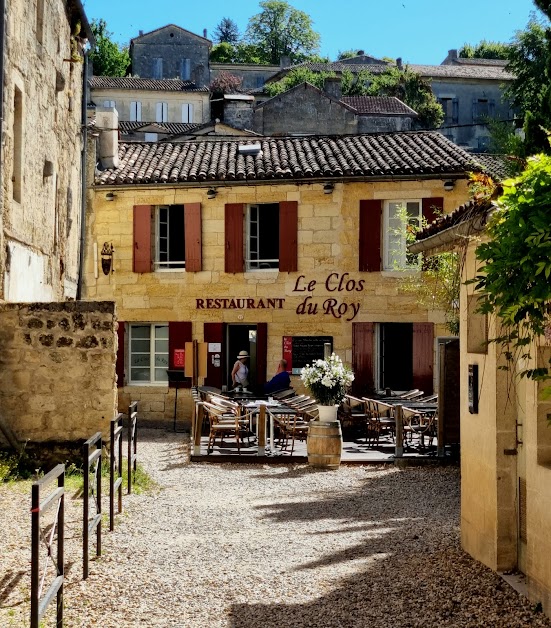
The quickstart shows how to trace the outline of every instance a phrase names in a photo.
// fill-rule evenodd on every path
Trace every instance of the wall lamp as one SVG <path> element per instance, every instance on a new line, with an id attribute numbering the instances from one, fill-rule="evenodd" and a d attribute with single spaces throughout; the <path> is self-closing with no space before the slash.
<path id="1" fill-rule="evenodd" d="M 116 198 L 116 194 L 113 192 L 108 192 L 107 194 L 106 192 L 105 199 L 108 201 L 112 201 Z"/>
<path id="2" fill-rule="evenodd" d="M 335 187 L 333 182 L 328 182 L 324 184 L 323 188 L 324 194 L 330 194 L 333 192 L 334 188 Z"/>
<path id="3" fill-rule="evenodd" d="M 455 181 L 451 180 L 446 180 L 448 181 L 444 181 L 444 190 L 447 191 L 451 191 L 454 189 L 455 185 Z"/>
<path id="4" fill-rule="evenodd" d="M 113 266 L 113 257 L 114 249 L 112 243 L 105 242 L 102 249 L 101 254 L 101 264 L 104 275 L 108 275 L 114 271 Z"/>
<path id="5" fill-rule="evenodd" d="M 214 199 L 217 195 L 217 190 L 214 188 L 209 188 L 207 192 L 207 198 L 210 199 Z"/>

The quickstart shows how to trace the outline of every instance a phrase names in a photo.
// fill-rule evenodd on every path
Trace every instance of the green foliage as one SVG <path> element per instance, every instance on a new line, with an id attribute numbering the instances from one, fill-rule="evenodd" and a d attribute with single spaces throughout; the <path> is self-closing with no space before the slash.
<path id="1" fill-rule="evenodd" d="M 417 122 L 418 128 L 425 129 L 432 129 L 440 127 L 444 119 L 444 113 L 433 92 L 429 81 L 406 67 L 403 71 L 396 66 L 392 66 L 382 74 L 372 76 L 367 94 L 375 96 L 395 96 L 417 112 L 419 116 Z"/>
<path id="2" fill-rule="evenodd" d="M 526 156 L 526 147 L 523 139 L 516 134 L 516 127 L 514 122 L 492 119 L 488 119 L 487 124 L 490 135 L 489 153 L 505 155 L 512 157 L 507 163 L 507 171 L 508 176 L 514 176 L 518 175 L 524 166 Z"/>
<path id="3" fill-rule="evenodd" d="M 341 60 L 355 57 L 359 55 L 359 51 L 355 49 L 349 49 L 351 50 L 339 51 L 338 50 L 337 60 Z"/>
<path id="4" fill-rule="evenodd" d="M 237 24 L 229 18 L 224 17 L 216 27 L 214 31 L 214 42 L 221 43 L 223 42 L 231 44 L 237 44 L 241 38 Z"/>
<path id="5" fill-rule="evenodd" d="M 551 204 L 551 157 L 540 154 L 529 159 L 526 168 L 518 178 L 505 181 L 503 193 L 498 202 L 499 208 L 492 217 L 488 226 L 489 241 L 478 245 L 475 256 L 483 263 L 473 281 L 485 297 L 481 312 L 497 315 L 502 325 L 502 334 L 493 341 L 500 343 L 507 359 L 511 362 L 519 357 L 529 357 L 529 347 L 539 336 L 543 335 L 551 320 L 549 303 L 551 299 L 551 222 L 548 217 Z M 526 369 L 522 374 L 532 379 L 541 380 L 549 377 L 548 368 Z"/>
<path id="6" fill-rule="evenodd" d="M 304 12 L 296 9 L 283 0 L 264 0 L 259 3 L 262 11 L 249 19 L 246 35 L 247 43 L 257 46 L 262 55 L 262 63 L 279 64 L 281 56 L 289 56 L 293 64 L 302 61 L 317 53 L 319 49 L 320 35 L 312 29 L 312 19 Z"/>
<path id="7" fill-rule="evenodd" d="M 119 45 L 112 40 L 112 33 L 107 30 L 107 25 L 104 19 L 92 20 L 91 25 L 91 29 L 94 35 L 96 42 L 96 47 L 90 52 L 89 57 L 93 64 L 94 74 L 98 76 L 107 76 L 114 77 L 127 75 L 131 65 L 128 47 Z"/>
<path id="8" fill-rule="evenodd" d="M 495 59 L 508 60 L 508 51 L 509 45 L 504 43 L 483 40 L 476 45 L 466 44 L 459 50 L 458 56 L 461 58 L 474 58 Z"/>
<path id="9" fill-rule="evenodd" d="M 265 85 L 265 92 L 272 97 L 277 95 L 305 82 L 309 83 L 320 89 L 323 89 L 326 78 L 335 76 L 335 73 L 319 72 L 314 72 L 304 67 L 300 67 L 291 70 L 283 79 L 275 83 L 269 83 Z"/>
<path id="10" fill-rule="evenodd" d="M 241 42 L 235 44 L 231 44 L 227 42 L 223 42 L 214 46 L 211 50 L 210 61 L 216 63 L 240 63 L 265 64 L 264 58 L 265 56 L 258 46 Z"/>

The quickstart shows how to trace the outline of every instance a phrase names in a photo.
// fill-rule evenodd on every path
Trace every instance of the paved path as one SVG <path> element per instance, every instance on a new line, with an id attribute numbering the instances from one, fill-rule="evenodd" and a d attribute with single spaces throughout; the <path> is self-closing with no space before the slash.
<path id="1" fill-rule="evenodd" d="M 141 435 L 139 459 L 161 488 L 153 493 L 125 498 L 125 514 L 119 518 L 115 532 L 105 534 L 103 558 L 91 563 L 91 576 L 85 583 L 80 580 L 80 557 L 70 570 L 66 596 L 66 625 L 78 627 L 175 626 L 185 628 L 247 627 L 251 628 L 444 627 L 497 627 L 551 626 L 551 622 L 532 611 L 532 606 L 489 570 L 476 563 L 460 550 L 458 542 L 459 475 L 456 468 L 414 468 L 402 471 L 392 468 L 342 467 L 337 471 L 317 471 L 305 466 L 280 466 L 187 464 L 181 435 L 152 430 Z M 8 616 L 0 604 L 0 626 L 27 624 L 1 622 Z M 68 550 L 77 552 L 78 533 L 68 543 Z"/>

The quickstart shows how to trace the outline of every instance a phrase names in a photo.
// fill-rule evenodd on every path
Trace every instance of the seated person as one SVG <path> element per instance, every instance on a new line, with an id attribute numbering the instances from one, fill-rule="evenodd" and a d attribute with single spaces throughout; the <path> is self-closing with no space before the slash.
<path id="1" fill-rule="evenodd" d="M 290 387 L 290 377 L 287 371 L 287 361 L 283 358 L 278 364 L 277 372 L 273 378 L 264 385 L 264 393 L 268 394 L 274 392 L 285 389 Z"/>

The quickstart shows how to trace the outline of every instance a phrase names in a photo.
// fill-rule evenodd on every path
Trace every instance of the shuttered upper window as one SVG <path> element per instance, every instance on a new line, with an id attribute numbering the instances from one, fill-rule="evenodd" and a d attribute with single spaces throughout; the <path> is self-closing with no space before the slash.
<path id="1" fill-rule="evenodd" d="M 201 225 L 201 207 L 199 203 L 164 206 L 155 207 L 146 205 L 134 207 L 134 247 L 133 270 L 140 273 L 163 270 L 185 270 L 189 272 L 201 271 L 201 250 L 202 246 Z"/>
<path id="2" fill-rule="evenodd" d="M 189 103 L 185 103 L 183 104 L 182 105 L 182 123 L 192 123 L 193 121 L 193 104 Z"/>
<path id="3" fill-rule="evenodd" d="M 168 122 L 168 102 L 157 102 L 156 105 L 156 122 Z"/>
<path id="4" fill-rule="evenodd" d="M 142 121 L 142 105 L 140 101 L 130 101 L 130 121 L 135 121 L 139 122 Z"/>
<path id="5" fill-rule="evenodd" d="M 293 272 L 297 270 L 298 234 L 298 204 L 295 200 L 277 203 L 245 206 L 244 204 L 227 204 L 225 208 L 225 271 L 229 273 L 243 272 L 247 270 L 278 269 L 283 272 Z"/>

